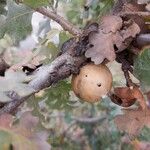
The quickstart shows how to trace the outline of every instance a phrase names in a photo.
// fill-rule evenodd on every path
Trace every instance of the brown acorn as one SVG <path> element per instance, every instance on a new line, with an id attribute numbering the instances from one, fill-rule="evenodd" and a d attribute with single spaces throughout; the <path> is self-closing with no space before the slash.
<path id="1" fill-rule="evenodd" d="M 92 63 L 91 63 L 82 67 L 79 74 L 77 75 L 73 75 L 72 80 L 72 88 L 74 92 L 77 96 L 77 97 L 81 98 L 81 99 L 86 101 L 92 103 L 96 102 L 100 100 L 102 96 L 105 96 L 110 90 L 112 86 L 112 75 L 110 71 L 107 66 L 100 64 L 101 65 L 96 65 Z"/>

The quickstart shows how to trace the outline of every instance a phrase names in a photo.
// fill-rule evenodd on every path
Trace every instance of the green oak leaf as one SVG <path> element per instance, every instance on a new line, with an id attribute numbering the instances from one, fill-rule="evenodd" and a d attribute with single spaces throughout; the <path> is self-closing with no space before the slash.
<path id="1" fill-rule="evenodd" d="M 60 49 L 61 47 L 65 41 L 67 41 L 70 37 L 71 39 L 71 35 L 64 31 L 61 31 L 59 35 L 59 42 L 60 40 L 59 45 Z"/>
<path id="2" fill-rule="evenodd" d="M 66 82 L 67 81 L 62 81 L 58 83 L 58 84 L 51 88 L 46 91 L 47 94 L 45 96 L 47 106 L 51 109 L 58 109 L 63 110 L 61 109 L 69 108 L 67 109 L 72 108 L 68 105 L 69 101 L 69 92 L 71 89 L 71 84 Z"/>
<path id="3" fill-rule="evenodd" d="M 18 44 L 22 39 L 26 38 L 27 35 L 31 33 L 32 30 L 31 21 L 33 11 L 24 5 L 23 4 L 17 5 L 14 1 L 10 0 L 7 0 L 7 14 L 6 16 L 2 15 L 0 17 L 0 38 L 3 38 L 4 35 L 7 34 L 11 37 L 14 44 Z"/>
<path id="4" fill-rule="evenodd" d="M 144 49 L 139 55 L 135 61 L 134 64 L 134 73 L 136 77 L 140 80 L 141 84 L 144 89 L 144 90 L 149 91 L 150 89 L 150 49 Z"/>

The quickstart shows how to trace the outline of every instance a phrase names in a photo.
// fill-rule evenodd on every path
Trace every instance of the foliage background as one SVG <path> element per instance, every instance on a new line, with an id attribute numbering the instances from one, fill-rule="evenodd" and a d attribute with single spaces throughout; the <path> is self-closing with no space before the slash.
<path id="1" fill-rule="evenodd" d="M 41 91 L 34 96 L 31 97 L 21 108 L 16 117 L 19 118 L 22 113 L 28 110 L 32 110 L 33 114 L 41 120 L 37 130 L 45 129 L 49 132 L 48 141 L 54 150 L 56 149 L 75 150 L 87 149 L 97 150 L 102 149 L 104 150 L 133 149 L 130 143 L 126 144 L 125 139 L 127 135 L 118 131 L 114 124 L 114 119 L 115 115 L 121 113 L 121 108 L 111 103 L 108 97 L 95 104 L 91 104 L 83 102 L 76 97 L 71 90 L 70 79 L 62 81 L 48 89 Z M 23 62 L 25 59 L 27 63 L 33 56 L 46 56 L 46 59 L 38 58 L 38 60 L 42 60 L 42 64 L 46 64 L 54 59 L 59 51 L 62 43 L 72 36 L 67 32 L 64 32 L 60 26 L 48 18 L 43 18 L 40 20 L 35 20 L 40 23 L 33 22 L 34 18 L 33 10 L 26 6 L 27 5 L 31 6 L 35 8 L 39 6 L 48 5 L 50 9 L 55 11 L 63 16 L 78 27 L 84 27 L 89 22 L 97 21 L 97 19 L 111 10 L 114 2 L 113 0 L 95 0 L 91 1 L 79 0 L 66 0 L 52 1 L 42 0 L 44 1 L 36 0 L 24 0 L 25 5 L 23 4 L 17 4 L 12 0 L 0 0 L 0 52 L 6 51 L 6 55 L 5 58 L 10 66 Z M 135 64 L 135 73 L 144 83 L 148 83 L 149 78 L 144 78 L 150 73 L 149 70 L 143 70 L 143 67 L 139 61 L 144 62 L 144 69 L 147 64 L 149 69 L 149 51 L 145 50 Z M 109 65 L 114 76 L 113 80 L 114 86 L 125 85 L 125 81 L 122 74 L 120 65 L 115 62 Z M 86 118 L 89 117 L 100 117 L 101 119 L 94 124 L 90 124 L 82 122 L 75 122 L 76 118 Z M 148 128 L 144 128 L 140 135 L 136 139 L 147 141 L 150 139 L 150 132 Z M 27 46 L 28 49 L 22 50 L 22 44 Z M 143 86 L 147 89 L 148 85 Z M 34 28 L 38 28 L 35 32 Z"/>

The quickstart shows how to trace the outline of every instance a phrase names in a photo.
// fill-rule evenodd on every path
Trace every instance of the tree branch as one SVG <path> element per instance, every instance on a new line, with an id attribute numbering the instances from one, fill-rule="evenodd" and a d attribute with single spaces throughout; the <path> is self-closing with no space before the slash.
<path id="1" fill-rule="evenodd" d="M 47 10 L 46 8 L 42 7 L 35 10 L 50 18 L 54 20 L 61 25 L 64 29 L 68 31 L 72 34 L 76 36 L 79 36 L 79 38 L 75 38 L 75 40 L 68 45 L 67 43 L 67 46 L 63 46 L 66 51 L 61 55 L 55 59 L 52 63 L 45 66 L 39 67 L 33 74 L 35 78 L 29 83 L 29 86 L 35 90 L 33 94 L 45 88 L 49 87 L 60 80 L 64 79 L 68 77 L 73 73 L 78 71 L 79 69 L 87 60 L 84 56 L 84 54 L 82 50 L 85 52 L 89 43 L 88 42 L 88 33 L 90 33 L 93 29 L 95 32 L 95 28 L 91 27 L 88 31 L 88 29 L 84 32 L 76 28 L 69 22 L 65 20 L 65 19 L 58 15 L 53 12 Z M 30 97 L 28 96 L 24 97 L 18 97 L 20 98 L 13 97 L 11 102 L 6 104 L 3 108 L 0 109 L 0 115 L 4 113 L 11 113 L 15 111 L 17 107 L 27 99 Z"/>
<path id="2" fill-rule="evenodd" d="M 74 72 L 74 70 L 78 69 L 85 63 L 86 59 L 84 56 L 78 56 L 78 57 L 70 55 L 71 54 L 65 53 L 55 59 L 51 64 L 38 68 L 34 73 L 35 78 L 29 83 L 29 87 L 30 86 L 35 90 L 33 94 L 36 92 L 40 91 L 40 90 L 50 86 L 58 81 L 68 77 Z M 7 103 L 4 107 L 0 109 L 0 115 L 4 113 L 13 113 L 20 104 L 22 103 L 32 95 L 28 95 L 30 96 L 16 98 L 12 99 L 12 102 Z"/>
<path id="3" fill-rule="evenodd" d="M 74 37 L 72 42 L 70 42 L 70 39 L 64 43 L 61 49 L 61 53 L 63 53 L 57 57 L 52 63 L 44 66 L 42 66 L 36 69 L 32 74 L 34 77 L 28 84 L 34 91 L 31 95 L 45 88 L 49 87 L 53 84 L 57 83 L 60 80 L 64 79 L 68 77 L 72 74 L 74 73 L 78 73 L 81 66 L 87 62 L 87 58 L 84 56 L 84 52 L 89 48 L 89 43 L 88 38 L 89 34 L 97 29 L 97 25 L 93 24 L 84 30 L 83 35 L 81 35 L 78 37 Z M 5 106 L 0 109 L 0 115 L 4 113 L 13 113 L 19 105 L 29 98 L 29 96 L 23 97 L 18 96 L 17 92 L 13 94 L 9 94 L 9 97 L 13 100 L 10 102 L 5 104 Z M 12 95 L 17 95 L 16 97 Z M 85 31 L 86 34 L 84 34 Z"/>
<path id="4" fill-rule="evenodd" d="M 44 15 L 45 16 L 46 16 L 55 21 L 59 24 L 61 25 L 64 30 L 69 32 L 70 33 L 75 36 L 77 36 L 81 34 L 81 30 L 77 28 L 72 24 L 68 21 L 64 19 L 64 18 L 53 12 L 46 9 L 47 8 L 42 7 L 41 8 L 37 8 L 36 11 Z"/>
<path id="5" fill-rule="evenodd" d="M 138 35 L 136 39 L 135 38 L 135 43 L 138 47 L 142 48 L 142 47 L 150 45 L 150 33 L 146 33 L 148 34 L 142 34 Z"/>

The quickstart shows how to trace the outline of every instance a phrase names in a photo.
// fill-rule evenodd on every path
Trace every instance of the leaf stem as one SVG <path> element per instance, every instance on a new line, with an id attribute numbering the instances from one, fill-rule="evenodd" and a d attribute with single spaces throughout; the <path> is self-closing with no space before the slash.
<path id="1" fill-rule="evenodd" d="M 80 29 L 76 28 L 73 24 L 66 20 L 62 17 L 55 13 L 51 11 L 50 11 L 44 7 L 39 7 L 41 8 L 37 8 L 36 11 L 44 15 L 45 16 L 46 16 L 57 22 L 57 23 L 61 25 L 64 30 L 69 32 L 70 33 L 75 36 L 78 36 L 82 33 Z"/>

